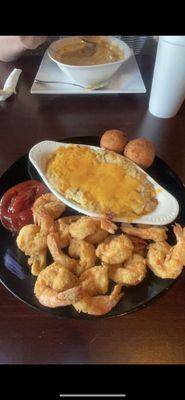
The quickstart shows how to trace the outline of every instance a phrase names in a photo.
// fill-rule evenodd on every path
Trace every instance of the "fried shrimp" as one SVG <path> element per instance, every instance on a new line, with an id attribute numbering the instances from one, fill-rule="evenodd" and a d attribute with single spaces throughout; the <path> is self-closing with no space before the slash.
<path id="1" fill-rule="evenodd" d="M 96 254 L 104 263 L 113 264 L 118 264 L 123 262 L 130 257 L 133 251 L 134 247 L 130 239 L 125 235 L 121 234 L 122 235 L 113 235 L 113 238 L 110 236 L 103 241 L 105 242 L 100 243 L 97 248 L 96 250 Z"/>
<path id="2" fill-rule="evenodd" d="M 50 193 L 46 193 L 38 198 L 34 203 L 32 209 L 33 213 L 34 223 L 40 226 L 41 227 L 41 231 L 47 234 L 52 231 L 55 231 L 55 225 L 54 220 L 58 218 L 64 211 L 66 207 L 63 203 L 58 200 L 54 195 Z"/>
<path id="3" fill-rule="evenodd" d="M 63 218 L 56 220 L 56 229 L 59 234 L 60 240 L 60 247 L 63 248 L 68 247 L 70 243 L 71 237 L 70 233 L 69 232 L 69 225 L 63 221 Z"/>
<path id="4" fill-rule="evenodd" d="M 46 263 L 47 251 L 48 250 L 44 249 L 37 255 L 31 255 L 28 260 L 28 263 L 31 267 L 31 271 L 32 275 L 37 276 L 38 276 L 41 271 L 46 267 Z"/>
<path id="5" fill-rule="evenodd" d="M 96 266 L 89 269 L 83 272 L 80 277 L 79 280 L 82 287 L 90 296 L 94 296 L 100 294 L 105 294 L 108 290 L 109 281 L 108 272 L 108 268 L 107 264 L 102 266 Z"/>
<path id="6" fill-rule="evenodd" d="M 65 306 L 69 305 L 78 300 L 82 297 L 82 289 L 79 285 L 78 278 L 64 267 L 56 263 L 54 263 L 42 270 L 37 278 L 35 285 L 34 290 L 35 295 L 40 303 L 45 306 L 51 308 Z"/>
<path id="7" fill-rule="evenodd" d="M 141 255 L 141 256 L 146 257 L 147 253 L 147 249 L 148 243 L 143 239 L 135 236 L 127 235 L 132 242 L 132 243 L 134 247 L 134 252 Z"/>
<path id="8" fill-rule="evenodd" d="M 85 293 L 80 301 L 73 303 L 74 308 L 79 312 L 81 312 L 86 313 L 91 315 L 100 316 L 105 314 L 111 311 L 116 305 L 119 302 L 123 295 L 124 294 L 119 292 L 121 292 L 122 285 L 115 285 L 114 289 L 110 295 L 101 295 L 92 297 L 87 293 Z"/>
<path id="9" fill-rule="evenodd" d="M 60 201 L 51 193 L 47 193 L 43 195 L 42 195 L 34 202 L 32 210 L 34 214 L 37 210 L 42 209 L 54 219 L 55 219 L 59 218 L 61 214 L 65 211 L 66 206 Z"/>
<path id="10" fill-rule="evenodd" d="M 47 237 L 47 244 L 50 252 L 52 256 L 54 261 L 73 272 L 75 272 L 78 264 L 78 261 L 71 258 L 67 255 L 61 250 L 60 239 L 60 237 L 58 233 L 56 232 L 51 232 Z"/>
<path id="11" fill-rule="evenodd" d="M 84 217 L 80 217 L 77 221 L 71 223 L 69 227 L 69 232 L 73 238 L 79 239 L 80 240 L 84 239 L 88 236 L 95 233 L 96 229 L 97 228 L 96 223 L 93 219 L 89 217 L 83 216 Z"/>
<path id="12" fill-rule="evenodd" d="M 108 235 L 108 234 L 107 230 L 102 229 L 101 226 L 101 221 L 98 219 L 94 219 L 94 221 L 96 225 L 96 231 L 92 234 L 87 236 L 85 239 L 88 243 L 94 244 L 98 244 L 102 242 Z"/>
<path id="13" fill-rule="evenodd" d="M 94 267 L 96 259 L 95 249 L 93 245 L 89 243 L 88 244 L 85 240 L 71 239 L 70 244 L 68 250 L 69 255 L 74 258 L 78 258 L 80 259 L 76 270 L 77 275 L 79 275 L 84 271 L 89 268 Z"/>
<path id="14" fill-rule="evenodd" d="M 71 236 L 69 232 L 69 227 L 71 223 L 79 219 L 81 217 L 74 215 L 70 216 L 68 216 L 60 218 L 56 221 L 55 222 L 56 226 L 56 230 L 57 230 L 60 236 L 60 244 L 61 248 L 64 248 L 69 246 L 71 238 Z"/>
<path id="15" fill-rule="evenodd" d="M 78 215 L 72 215 L 68 216 L 62 217 L 59 219 L 66 224 L 69 225 L 73 222 L 77 221 L 79 218 L 82 218 Z"/>
<path id="16" fill-rule="evenodd" d="M 34 219 L 34 223 L 40 227 L 42 233 L 46 235 L 47 236 L 49 232 L 55 231 L 56 229 L 55 222 L 53 218 L 42 209 L 38 209 L 33 213 Z"/>
<path id="17" fill-rule="evenodd" d="M 94 234 L 90 235 L 85 238 L 86 242 L 90 243 L 95 245 L 100 243 L 108 236 L 108 232 L 100 228 L 97 228 L 97 229 Z"/>
<path id="18" fill-rule="evenodd" d="M 45 235 L 40 231 L 40 227 L 33 224 L 28 224 L 30 225 L 25 225 L 20 231 L 17 237 L 16 241 L 18 248 L 22 251 L 27 255 L 31 256 L 32 255 L 39 255 L 41 251 L 43 251 L 47 246 L 47 240 Z"/>
<path id="19" fill-rule="evenodd" d="M 103 218 L 100 221 L 101 225 L 101 229 L 105 230 L 106 231 L 111 234 L 114 234 L 117 229 L 118 229 L 117 225 L 112 222 L 109 219 Z"/>
<path id="20" fill-rule="evenodd" d="M 133 235 L 134 236 L 139 237 L 146 240 L 152 240 L 156 242 L 161 241 L 163 241 L 167 239 L 166 228 L 164 227 L 160 227 L 148 226 L 150 227 L 140 225 L 136 227 L 135 227 L 130 224 L 122 223 L 121 226 L 121 230 L 125 233 L 129 235 Z"/>
<path id="21" fill-rule="evenodd" d="M 167 242 L 159 242 L 153 243 L 149 245 L 149 249 L 147 255 L 147 263 L 149 267 L 153 272 L 154 274 L 163 279 L 174 279 L 178 277 L 182 271 L 183 267 L 185 263 L 185 227 L 184 229 L 177 223 L 173 229 L 177 242 L 172 248 Z"/>
<path id="22" fill-rule="evenodd" d="M 126 260 L 124 264 L 120 266 L 114 265 L 110 265 L 109 268 L 109 277 L 115 282 L 121 284 L 125 286 L 134 286 L 138 284 L 145 278 L 147 270 L 146 267 L 146 259 L 140 255 L 135 253 L 133 253 L 130 258 Z"/>

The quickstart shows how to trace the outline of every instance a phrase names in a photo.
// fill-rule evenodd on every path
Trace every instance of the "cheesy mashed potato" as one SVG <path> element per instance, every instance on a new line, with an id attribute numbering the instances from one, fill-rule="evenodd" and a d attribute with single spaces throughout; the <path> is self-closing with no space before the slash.
<path id="1" fill-rule="evenodd" d="M 112 215 L 115 217 L 122 217 L 131 220 L 148 213 L 152 211 L 156 208 L 157 204 L 156 194 L 153 186 L 147 179 L 146 175 L 138 170 L 135 165 L 124 157 L 110 151 L 99 149 L 97 151 L 76 145 L 70 145 L 67 147 L 60 147 L 50 158 L 47 163 L 46 174 L 53 187 L 67 199 L 71 200 L 92 211 L 98 212 L 105 215 Z"/>

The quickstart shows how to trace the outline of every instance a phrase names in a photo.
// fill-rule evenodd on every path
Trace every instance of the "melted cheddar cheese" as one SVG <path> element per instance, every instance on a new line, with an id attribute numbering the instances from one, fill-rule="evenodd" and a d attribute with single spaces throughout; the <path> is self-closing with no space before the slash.
<path id="1" fill-rule="evenodd" d="M 143 181 L 137 171 L 136 176 L 131 176 L 120 162 L 116 163 L 116 155 L 114 155 L 115 159 L 110 163 L 94 151 L 88 148 L 73 145 L 66 147 L 61 147 L 52 155 L 47 165 L 46 175 L 54 187 L 63 195 L 73 200 L 81 203 L 81 205 L 92 210 L 107 214 L 111 212 L 117 216 L 125 216 L 129 219 L 142 214 L 145 206 L 146 200 L 143 188 Z M 76 195 L 77 191 L 83 194 L 79 199 Z M 147 202 L 148 200 L 148 195 L 153 196 L 147 192 Z"/>

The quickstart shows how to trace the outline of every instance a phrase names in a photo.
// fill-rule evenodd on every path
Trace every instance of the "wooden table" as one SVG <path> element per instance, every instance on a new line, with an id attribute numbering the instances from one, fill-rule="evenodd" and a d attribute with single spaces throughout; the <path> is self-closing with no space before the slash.
<path id="1" fill-rule="evenodd" d="M 150 306 L 127 316 L 106 320 L 87 321 L 67 320 L 58 320 L 33 310 L 19 301 L 2 286 L 0 288 L 0 363 L 21 364 L 54 364 L 83 363 L 130 364 L 185 363 L 185 273 L 180 278 L 165 295 L 161 296 Z M 22 68 L 23 72 L 18 85 L 17 95 L 0 104 L 0 170 L 1 174 L 18 158 L 29 151 L 30 147 L 41 140 L 48 139 L 56 140 L 72 136 L 98 135 L 107 129 L 116 128 L 125 130 L 131 139 L 141 135 L 152 140 L 156 146 L 157 153 L 185 182 L 185 104 L 181 109 L 178 115 L 174 118 L 165 120 L 158 119 L 147 112 L 154 58 L 150 56 L 138 56 L 138 61 L 147 89 L 147 94 L 100 95 L 98 96 L 30 95 L 30 88 L 40 62 L 39 56 L 25 57 L 14 63 L 0 63 L 0 82 L 1 86 L 13 67 Z"/>

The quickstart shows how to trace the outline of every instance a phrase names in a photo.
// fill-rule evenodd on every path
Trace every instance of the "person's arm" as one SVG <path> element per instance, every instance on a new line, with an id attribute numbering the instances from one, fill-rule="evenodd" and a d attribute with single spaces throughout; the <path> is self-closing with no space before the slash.
<path id="1" fill-rule="evenodd" d="M 0 61 L 10 62 L 15 60 L 24 53 L 24 51 L 28 50 L 29 49 L 34 49 L 46 41 L 47 37 L 48 36 L 0 36 Z"/>

